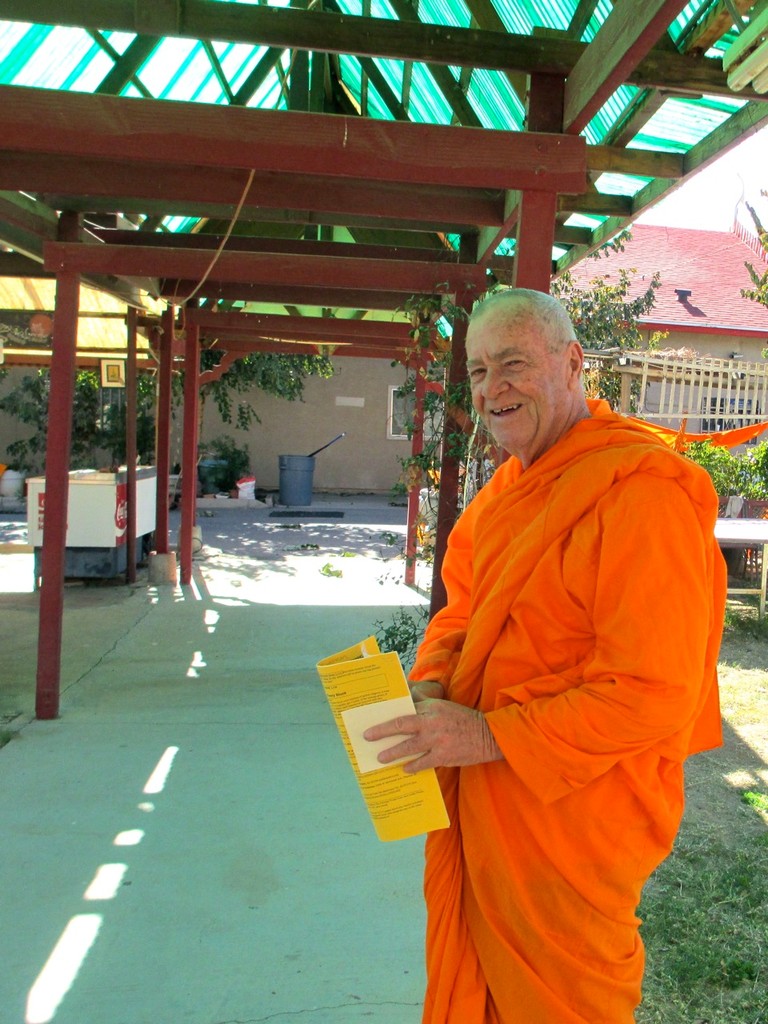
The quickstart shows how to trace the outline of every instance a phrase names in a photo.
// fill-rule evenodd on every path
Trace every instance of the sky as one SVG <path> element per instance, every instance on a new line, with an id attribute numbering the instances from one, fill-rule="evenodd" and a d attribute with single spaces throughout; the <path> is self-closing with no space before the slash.
<path id="1" fill-rule="evenodd" d="M 733 225 L 735 216 L 746 226 L 754 230 L 754 225 L 743 203 L 744 199 L 757 210 L 764 227 L 768 228 L 768 197 L 760 196 L 761 190 L 768 191 L 768 127 L 762 129 L 705 169 L 696 174 L 692 179 L 638 218 L 636 223 L 699 229 L 729 231 Z"/>

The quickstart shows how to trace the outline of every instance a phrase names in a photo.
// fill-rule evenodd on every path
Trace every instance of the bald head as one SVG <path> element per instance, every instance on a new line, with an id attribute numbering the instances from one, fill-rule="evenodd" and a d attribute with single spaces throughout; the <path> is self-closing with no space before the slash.
<path id="1" fill-rule="evenodd" d="M 583 353 L 570 320 L 561 304 L 547 294 L 522 288 L 496 294 L 478 306 L 471 317 L 466 336 L 467 364 L 474 408 L 501 447 L 517 456 L 525 468 L 545 453 L 589 413 L 582 384 Z"/>
<path id="2" fill-rule="evenodd" d="M 531 289 L 516 288 L 497 292 L 476 306 L 470 317 L 471 325 L 492 316 L 495 321 L 511 331 L 520 326 L 534 327 L 551 352 L 561 351 L 571 342 L 576 340 L 576 334 L 569 316 L 562 304 L 549 294 Z"/>

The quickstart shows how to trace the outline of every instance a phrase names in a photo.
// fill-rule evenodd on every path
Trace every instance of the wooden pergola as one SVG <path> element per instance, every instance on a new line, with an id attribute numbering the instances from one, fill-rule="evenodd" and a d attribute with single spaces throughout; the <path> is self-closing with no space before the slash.
<path id="1" fill-rule="evenodd" d="M 738 95 L 746 102 L 686 153 L 626 147 L 669 95 L 732 97 L 720 62 L 702 55 L 730 26 L 730 8 L 748 9 L 743 0 L 717 4 L 688 37 L 685 53 L 670 46 L 666 32 L 685 6 L 681 0 L 617 1 L 591 43 L 579 39 L 596 3 L 577 2 L 568 34 L 519 36 L 508 33 L 490 0 L 465 0 L 476 28 L 423 24 L 408 0 L 394 3 L 399 20 L 347 16 L 330 0 L 319 11 L 197 0 L 0 0 L 0 19 L 136 33 L 100 91 L 92 94 L 0 84 L 0 273 L 18 276 L 54 275 L 57 283 L 46 474 L 46 525 L 42 558 L 37 715 L 49 719 L 58 714 L 70 428 L 80 282 L 96 285 L 128 302 L 127 353 L 129 544 L 133 537 L 135 441 L 130 412 L 135 405 L 137 331 L 146 331 L 158 356 L 157 552 L 167 552 L 171 371 L 176 358 L 185 370 L 180 549 L 182 585 L 191 582 L 200 350 L 213 344 L 224 353 L 216 374 L 249 351 L 312 352 L 334 345 L 334 354 L 403 360 L 412 345 L 408 323 L 391 317 L 412 295 L 443 296 L 466 311 L 495 279 L 548 292 L 552 275 L 585 256 L 654 202 L 768 121 L 767 98 L 747 88 Z M 222 104 L 118 96 L 161 37 L 257 44 L 270 53 L 292 50 L 289 110 Z M 416 123 L 377 75 L 376 57 L 425 64 L 452 112 L 450 124 Z M 501 70 L 525 104 L 523 131 L 484 128 L 452 68 Z M 368 83 L 385 96 L 394 120 L 365 117 L 334 75 L 337 54 L 356 54 Z M 442 471 L 433 610 L 444 600 L 438 570 L 456 508 L 459 466 L 447 457 Z M 625 82 L 638 91 L 602 144 L 589 144 L 582 131 Z M 597 191 L 595 182 L 605 171 L 644 177 L 648 183 L 632 197 Z M 463 378 L 464 322 L 456 320 L 452 342 L 451 379 Z M 142 306 L 142 289 L 167 303 L 162 318 L 149 318 Z M 570 226 L 565 219 L 577 212 L 601 217 L 597 227 Z M 165 231 L 162 222 L 172 216 L 195 220 L 188 229 Z M 515 255 L 497 255 L 501 243 L 513 240 Z M 309 54 L 324 55 L 325 63 L 306 63 Z"/>

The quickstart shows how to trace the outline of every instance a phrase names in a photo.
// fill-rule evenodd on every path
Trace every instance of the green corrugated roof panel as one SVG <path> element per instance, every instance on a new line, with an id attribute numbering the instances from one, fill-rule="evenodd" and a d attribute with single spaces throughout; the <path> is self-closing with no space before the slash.
<path id="1" fill-rule="evenodd" d="M 669 33 L 675 43 L 679 46 L 683 44 L 690 30 L 695 24 L 710 8 L 714 7 L 717 0 L 694 0 L 688 3 L 670 26 Z"/>
<path id="2" fill-rule="evenodd" d="M 418 7 L 420 19 L 425 22 L 467 28 L 470 24 L 469 12 L 463 3 L 457 3 L 453 0 L 420 0 Z"/>
<path id="3" fill-rule="evenodd" d="M 100 46 L 89 33 L 78 29 L 27 26 L 0 22 L 0 82 L 87 91 L 96 90 L 115 64 L 108 50 L 121 55 L 135 37 L 127 33 L 103 33 L 104 46 Z M 228 102 L 263 54 L 266 48 L 222 43 L 212 44 L 230 91 L 223 87 L 202 43 L 183 39 L 163 39 L 123 90 L 126 95 L 148 94 L 156 97 L 214 103 Z M 523 106 L 503 73 L 477 69 L 470 77 L 468 95 L 482 124 L 489 128 L 518 129 L 522 126 Z M 722 120 L 727 105 L 702 98 L 686 111 L 680 126 L 672 118 L 655 116 L 652 129 L 645 128 L 636 143 L 676 151 L 690 147 Z M 527 35 L 536 27 L 566 29 L 577 8 L 577 0 L 505 0 L 496 7 L 507 30 Z M 407 105 L 409 117 L 420 122 L 450 123 L 454 113 L 427 68 L 419 63 L 412 65 L 412 82 Z M 602 143 L 637 91 L 624 85 L 605 103 L 584 132 L 590 143 Z M 418 13 L 424 21 L 464 27 L 470 24 L 469 12 L 462 0 L 421 0 Z M 277 107 L 286 105 L 277 72 L 271 71 L 247 105 Z M 399 61 L 376 60 L 376 64 L 396 99 L 402 100 L 403 66 Z M 359 99 L 363 77 L 358 59 L 342 55 L 340 61 L 345 84 Z M 692 0 L 675 22 L 672 34 L 684 35 L 688 24 L 710 6 L 713 0 Z M 370 86 L 367 115 L 389 119 L 394 116 L 384 99 Z M 599 0 L 583 36 L 591 39 L 612 8 L 608 0 Z M 387 0 L 370 0 L 370 15 L 395 20 L 395 10 Z M 339 0 L 340 9 L 356 16 L 363 13 L 362 0 Z M 287 6 L 288 0 L 272 0 L 273 6 Z"/>
<path id="4" fill-rule="evenodd" d="M 203 43 L 182 38 L 164 38 L 158 44 L 121 89 L 123 94 L 219 104 L 230 102 L 233 96 L 248 106 L 284 109 L 287 102 L 280 79 L 290 73 L 291 53 L 285 50 L 278 69 L 272 67 L 251 95 L 238 94 L 266 52 L 266 47 L 213 41 L 213 60 Z M 0 83 L 79 91 L 96 91 L 137 37 L 125 32 L 90 33 L 80 29 L 0 22 Z M 738 97 L 702 97 L 695 99 L 668 99 L 634 138 L 630 146 L 663 151 L 684 152 L 704 138 L 744 104 Z M 373 59 L 385 85 L 382 93 L 368 80 L 365 115 L 391 121 L 395 104 L 405 103 L 407 116 L 416 122 L 449 124 L 455 114 L 426 64 L 409 64 L 410 87 L 404 100 L 405 64 L 401 60 Z M 519 131 L 523 126 L 524 108 L 505 73 L 477 68 L 468 77 L 467 96 L 484 128 Z M 537 28 L 567 30 L 579 5 L 578 0 L 493 0 L 499 16 L 508 32 L 527 35 Z M 636 87 L 622 86 L 607 100 L 583 132 L 590 144 L 602 144 L 638 95 Z M 462 27 L 475 25 L 463 0 L 418 0 L 418 15 L 423 22 Z M 395 0 L 337 0 L 338 9 L 345 13 L 397 20 Z M 690 0 L 669 31 L 677 46 L 683 47 L 691 25 L 707 13 L 716 0 Z M 360 101 L 365 76 L 359 59 L 342 54 L 338 59 L 344 86 Z M 599 189 L 632 196 L 648 179 L 612 174 L 599 177 Z M 612 10 L 610 0 L 598 0 L 581 37 L 590 42 Z M 602 218 L 573 216 L 567 223 L 597 226 Z M 165 226 L 173 230 L 188 229 L 188 219 L 168 218 Z M 722 52 L 735 35 L 733 30 L 709 52 Z M 287 7 L 290 0 L 270 0 L 271 6 Z M 459 68 L 451 68 L 451 74 L 458 80 Z"/>
<path id="5" fill-rule="evenodd" d="M 659 149 L 668 151 L 685 152 L 702 140 L 742 106 L 744 101 L 734 99 L 732 103 L 725 103 L 722 97 L 709 102 L 705 99 L 698 101 L 681 98 L 669 98 L 645 125 L 632 142 L 637 148 Z"/>
<path id="6" fill-rule="evenodd" d="M 583 133 L 589 144 L 600 144 L 604 142 L 609 132 L 619 119 L 636 95 L 638 91 L 635 87 L 622 85 L 609 98 L 592 118 L 586 127 Z"/>
<path id="7" fill-rule="evenodd" d="M 522 103 L 505 75 L 499 72 L 477 69 L 473 73 L 468 91 L 468 97 L 477 111 L 484 127 L 507 130 L 521 130 L 524 122 L 525 111 Z"/>
<path id="8" fill-rule="evenodd" d="M 26 32 L 17 40 L 13 49 L 0 66 L 0 83 L 22 86 L 36 86 L 44 88 L 78 91 L 90 91 L 95 88 L 112 66 L 110 59 L 88 34 L 80 29 L 60 27 L 28 26 Z"/>

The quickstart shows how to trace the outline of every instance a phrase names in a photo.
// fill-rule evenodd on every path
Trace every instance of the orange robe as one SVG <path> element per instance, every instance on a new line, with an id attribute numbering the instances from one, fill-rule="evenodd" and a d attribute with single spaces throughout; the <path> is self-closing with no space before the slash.
<path id="1" fill-rule="evenodd" d="M 643 950 L 636 911 L 645 880 L 671 849 L 683 808 L 683 761 L 688 754 L 722 742 L 716 671 L 725 604 L 726 570 L 713 536 L 718 502 L 706 472 L 600 402 L 561 441 L 523 472 L 516 459 L 505 462 L 456 523 L 443 566 L 449 602 L 429 626 L 411 678 L 441 680 L 450 699 L 483 711 L 505 760 L 439 771 L 452 826 L 428 836 L 425 887 L 427 906 L 427 985 L 423 1024 L 631 1024 L 641 993 Z"/>

